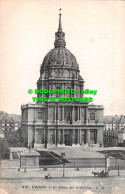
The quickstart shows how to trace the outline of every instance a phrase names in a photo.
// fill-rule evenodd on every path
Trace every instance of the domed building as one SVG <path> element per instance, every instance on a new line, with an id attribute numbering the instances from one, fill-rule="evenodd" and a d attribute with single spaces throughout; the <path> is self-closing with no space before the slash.
<path id="1" fill-rule="evenodd" d="M 21 106 L 22 112 L 22 129 L 25 141 L 26 146 L 30 145 L 32 147 L 41 147 L 66 146 L 103 146 L 103 106 L 89 105 L 88 101 L 84 100 L 82 91 L 84 90 L 84 81 L 80 73 L 79 66 L 77 62 L 76 58 L 66 47 L 65 34 L 62 30 L 61 19 L 61 14 L 59 14 L 59 25 L 58 30 L 55 35 L 54 49 L 50 50 L 45 57 L 42 64 L 40 68 L 40 76 L 37 82 L 37 97 L 34 97 L 34 101 L 36 101 L 36 104 L 27 104 Z M 77 99 L 83 99 L 82 101 L 78 101 L 72 100 L 70 101 L 64 100 L 68 98 Z M 62 90 L 65 91 L 76 91 L 74 92 L 57 92 Z M 48 93 L 42 91 L 50 91 Z"/>

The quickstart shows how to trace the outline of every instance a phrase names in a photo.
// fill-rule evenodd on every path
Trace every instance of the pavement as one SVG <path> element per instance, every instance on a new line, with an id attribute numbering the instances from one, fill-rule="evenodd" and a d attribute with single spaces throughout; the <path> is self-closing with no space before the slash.
<path id="1" fill-rule="evenodd" d="M 125 170 L 120 170 L 120 176 L 118 176 L 118 172 L 117 170 L 113 170 L 109 172 L 109 177 L 104 178 L 96 177 L 93 176 L 92 172 L 101 172 L 102 170 L 101 168 L 95 169 L 96 168 L 86 169 L 79 169 L 81 170 L 77 171 L 74 169 L 64 169 L 64 178 L 63 175 L 63 168 L 57 169 L 59 170 L 51 169 L 47 169 L 47 171 L 43 171 L 42 169 L 27 169 L 25 174 L 24 169 L 21 169 L 21 171 L 18 171 L 18 169 L 13 169 L 3 168 L 5 169 L 0 169 L 0 194 L 42 194 L 46 193 L 44 194 L 50 193 L 54 194 L 56 193 L 65 194 L 63 193 L 72 194 L 124 194 L 125 188 Z M 49 179 L 45 179 L 45 176 L 49 174 L 53 178 Z"/>
<path id="2" fill-rule="evenodd" d="M 45 178 L 46 175 L 51 174 L 49 175 L 53 178 L 62 178 L 63 176 L 63 169 L 64 171 L 64 176 L 68 178 L 75 177 L 93 177 L 92 171 L 93 172 L 100 172 L 105 168 L 96 168 L 98 169 L 93 168 L 76 170 L 74 169 L 58 168 L 60 169 L 47 169 L 47 171 L 43 171 L 43 169 L 26 169 L 26 173 L 24 169 L 21 169 L 21 171 L 18 171 L 18 169 L 0 169 L 0 179 L 13 179 L 30 178 Z M 112 177 L 118 177 L 118 170 L 112 170 L 109 172 L 109 176 Z M 125 178 L 125 170 L 120 170 L 119 173 L 120 177 L 121 177 Z"/>

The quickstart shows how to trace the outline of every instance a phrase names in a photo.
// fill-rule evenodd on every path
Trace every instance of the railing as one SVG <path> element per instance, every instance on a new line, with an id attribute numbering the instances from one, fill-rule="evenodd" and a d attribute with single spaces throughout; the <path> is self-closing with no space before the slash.
<path id="1" fill-rule="evenodd" d="M 75 168 L 73 169 L 82 168 L 105 168 L 105 158 L 65 158 L 71 163 L 65 163 L 65 168 Z M 110 158 L 110 170 L 118 170 L 119 167 L 119 170 L 125 170 L 125 160 L 123 160 L 115 158 Z M 1 163 L 1 167 L 15 168 L 19 167 L 19 159 L 17 160 L 18 159 L 14 159 L 12 160 L 2 160 Z M 62 168 L 62 165 L 40 165 L 40 168 Z"/>
<path id="2" fill-rule="evenodd" d="M 105 168 L 105 158 L 80 158 L 82 159 L 78 158 L 66 158 L 69 162 L 70 160 L 70 163 L 66 163 L 65 166 L 65 168 L 75 168 L 73 169 L 78 168 Z M 111 158 L 110 161 L 110 170 L 116 170 L 118 169 L 118 165 L 119 165 L 119 169 L 122 170 L 124 169 L 125 171 L 125 161 L 120 159 L 115 158 Z M 60 165 L 50 165 L 46 166 L 40 166 L 42 169 L 43 167 L 50 168 L 62 168 L 62 166 Z"/>

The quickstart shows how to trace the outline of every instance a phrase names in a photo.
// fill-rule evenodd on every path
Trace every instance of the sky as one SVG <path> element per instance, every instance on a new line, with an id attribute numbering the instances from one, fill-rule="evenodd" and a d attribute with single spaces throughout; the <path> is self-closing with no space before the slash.
<path id="1" fill-rule="evenodd" d="M 93 98 L 93 103 L 95 104 L 104 106 L 104 115 L 125 115 L 125 36 L 125 30 L 124 26 L 125 16 L 125 1 L 119 1 L 71 0 L 0 0 L 0 79 L 0 110 L 13 114 L 21 114 L 21 104 L 25 104 L 31 102 L 34 95 L 28 94 L 28 89 L 33 89 L 37 88 L 36 83 L 40 75 L 40 67 L 45 56 L 50 50 L 54 48 L 55 33 L 58 28 L 59 12 L 59 8 L 62 8 L 62 27 L 65 34 L 66 46 L 75 56 L 79 65 L 81 75 L 85 82 L 85 89 L 97 90 L 97 94 Z"/>

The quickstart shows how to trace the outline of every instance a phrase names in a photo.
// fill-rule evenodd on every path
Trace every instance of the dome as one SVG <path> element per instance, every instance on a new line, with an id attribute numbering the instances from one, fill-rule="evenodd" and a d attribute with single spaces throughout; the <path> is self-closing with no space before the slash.
<path id="1" fill-rule="evenodd" d="M 49 51 L 44 58 L 42 64 L 40 68 L 40 76 L 38 81 L 37 82 L 37 86 L 38 90 L 42 88 L 47 89 L 47 88 L 51 89 L 56 88 L 60 89 L 63 88 L 67 88 L 69 89 L 76 88 L 77 91 L 81 91 L 83 87 L 84 83 L 84 81 L 80 74 L 79 66 L 77 62 L 76 58 L 66 47 L 65 37 L 65 33 L 62 31 L 61 18 L 61 14 L 59 14 L 59 25 L 58 30 L 55 34 L 54 48 Z M 41 95 L 48 98 L 48 94 Z M 38 97 L 42 96 L 40 95 L 42 94 L 38 94 Z M 79 93 L 78 96 L 80 95 Z"/>
<path id="2" fill-rule="evenodd" d="M 59 14 L 59 25 L 58 30 L 55 34 L 55 40 L 54 44 L 55 48 L 49 51 L 45 57 L 44 58 L 43 62 L 41 66 L 41 71 L 42 71 L 47 68 L 50 67 L 48 68 L 56 67 L 54 68 L 59 68 L 63 67 L 72 69 L 78 69 L 78 65 L 75 57 L 65 46 L 66 46 L 65 38 L 65 34 L 62 30 L 61 18 L 61 14 Z"/>
<path id="3" fill-rule="evenodd" d="M 40 79 L 50 79 L 59 78 L 63 79 L 64 78 L 68 80 L 69 79 L 77 79 L 82 81 L 83 80 L 79 73 L 80 73 L 79 68 L 79 66 L 76 60 L 76 58 L 66 47 L 65 37 L 65 33 L 62 31 L 61 18 L 61 14 L 59 14 L 59 25 L 58 30 L 55 34 L 54 48 L 49 51 L 44 58 L 40 69 Z"/>
<path id="4" fill-rule="evenodd" d="M 49 51 L 45 57 L 42 64 L 41 68 L 45 68 L 47 67 L 48 69 L 48 65 L 50 67 L 54 66 L 53 67 L 57 66 L 55 67 L 67 67 L 77 69 L 78 67 L 78 65 L 75 57 L 69 50 L 64 47 L 58 47 L 56 48 L 55 46 L 55 48 Z"/>

